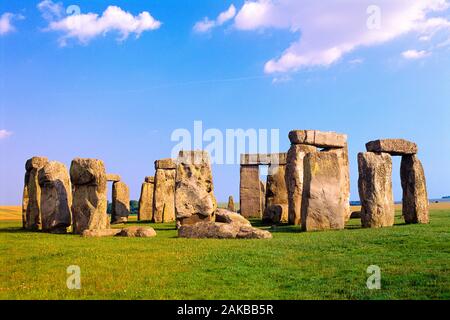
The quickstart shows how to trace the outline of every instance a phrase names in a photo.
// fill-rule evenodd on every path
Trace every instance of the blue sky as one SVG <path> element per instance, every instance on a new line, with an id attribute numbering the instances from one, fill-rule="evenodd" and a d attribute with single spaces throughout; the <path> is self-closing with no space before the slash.
<path id="1" fill-rule="evenodd" d="M 371 33 L 364 24 L 352 25 L 368 18 L 361 1 L 329 1 L 329 7 L 317 8 L 313 1 L 193 1 L 150 0 L 146 1 L 76 1 L 50 2 L 61 12 L 51 14 L 48 7 L 38 9 L 39 1 L 0 1 L 0 76 L 0 205 L 20 204 L 25 160 L 37 154 L 69 165 L 74 157 L 90 157 L 104 159 L 109 172 L 120 174 L 131 190 L 131 198 L 137 199 L 144 177 L 154 173 L 153 160 L 168 157 L 175 143 L 170 138 L 173 131 L 179 128 L 193 129 L 194 121 L 201 120 L 205 129 L 280 129 L 281 150 L 289 149 L 288 132 L 293 129 L 331 130 L 348 134 L 351 166 L 352 200 L 358 200 L 356 153 L 364 151 L 366 142 L 378 138 L 406 138 L 418 143 L 427 178 L 430 197 L 449 195 L 450 165 L 450 81 L 449 12 L 446 1 L 424 0 L 418 8 L 403 0 L 379 1 L 381 10 L 381 33 Z M 223 202 L 230 194 L 239 199 L 239 165 L 214 165 L 213 170 L 217 198 Z M 66 10 L 72 4 L 80 7 L 80 19 L 93 12 L 100 16 L 81 24 L 79 29 L 71 29 Z M 113 5 L 132 15 L 132 23 L 99 19 L 108 7 Z M 394 167 L 395 199 L 401 199 L 398 158 Z M 224 21 L 217 18 L 223 12 L 230 13 Z M 206 27 L 200 31 L 195 26 L 206 21 Z M 150 17 L 138 18 L 141 12 L 148 12 Z M 312 19 L 303 12 L 314 13 Z"/>

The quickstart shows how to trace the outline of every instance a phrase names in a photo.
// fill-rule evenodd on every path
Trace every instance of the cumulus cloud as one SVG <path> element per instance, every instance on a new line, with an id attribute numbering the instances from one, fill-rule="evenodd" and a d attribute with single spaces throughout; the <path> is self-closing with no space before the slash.
<path id="1" fill-rule="evenodd" d="M 214 27 L 223 25 L 225 23 L 230 20 L 234 18 L 236 14 L 236 9 L 234 5 L 232 3 L 228 9 L 219 14 L 217 18 L 215 20 L 211 20 L 207 17 L 206 17 L 202 20 L 197 22 L 194 26 L 193 28 L 196 32 L 200 33 L 204 33 L 209 31 L 214 28 Z"/>
<path id="2" fill-rule="evenodd" d="M 417 50 L 408 50 L 403 52 L 402 51 L 402 56 L 406 59 L 412 60 L 419 59 L 426 57 L 430 55 L 430 52 L 428 52 L 424 50 L 419 51 Z"/>
<path id="3" fill-rule="evenodd" d="M 0 140 L 3 139 L 4 139 L 12 135 L 12 132 L 8 131 L 4 129 L 3 129 L 1 130 L 0 131 Z"/>
<path id="4" fill-rule="evenodd" d="M 21 20 L 25 18 L 21 15 L 5 12 L 7 13 L 3 13 L 0 17 L 0 36 L 8 34 L 16 30 L 13 24 L 12 23 L 13 20 Z"/>
<path id="5" fill-rule="evenodd" d="M 385 43 L 408 33 L 414 32 L 424 40 L 432 38 L 435 33 L 444 29 L 450 31 L 450 22 L 443 16 L 449 7 L 449 0 L 378 0 L 375 7 L 372 0 L 330 0 L 326 1 L 308 0 L 247 0 L 235 16 L 234 25 L 236 29 L 249 31 L 271 29 L 280 29 L 299 34 L 299 39 L 291 44 L 280 56 L 267 61 L 265 68 L 265 73 L 280 73 L 294 71 L 304 68 L 318 66 L 328 66 L 338 61 L 346 54 L 364 46 L 368 47 Z"/>
<path id="6" fill-rule="evenodd" d="M 119 41 L 122 41 L 128 38 L 130 34 L 135 34 L 137 38 L 145 31 L 160 29 L 161 22 L 157 20 L 148 12 L 144 11 L 135 16 L 127 12 L 116 6 L 108 6 L 106 10 L 101 15 L 94 13 L 81 13 L 62 17 L 61 7 L 60 4 L 56 4 L 49 0 L 45 0 L 37 6 L 42 11 L 44 18 L 49 19 L 49 24 L 46 30 L 60 32 L 63 34 L 60 38 L 60 43 L 62 46 L 66 45 L 68 39 L 76 39 L 81 43 L 86 44 L 93 39 L 99 36 L 104 35 L 110 32 L 116 32 L 120 34 Z"/>

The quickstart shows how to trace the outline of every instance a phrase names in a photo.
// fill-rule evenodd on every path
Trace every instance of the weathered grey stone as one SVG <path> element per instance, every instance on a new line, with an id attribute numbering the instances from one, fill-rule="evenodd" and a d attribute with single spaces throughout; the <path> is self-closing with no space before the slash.
<path id="1" fill-rule="evenodd" d="M 346 177 L 344 171 L 346 170 L 342 166 L 337 153 L 320 152 L 307 154 L 304 159 L 304 189 L 302 203 L 302 217 L 301 221 L 303 230 L 308 231 L 335 229 L 343 229 L 345 226 L 345 221 L 347 212 L 346 195 L 342 193 L 341 189 L 345 182 Z"/>
<path id="2" fill-rule="evenodd" d="M 38 230 L 41 224 L 41 190 L 38 179 L 38 171 L 48 163 L 48 159 L 44 157 L 34 157 L 26 161 L 25 168 L 26 169 L 22 207 L 23 228 L 30 230 Z"/>
<path id="3" fill-rule="evenodd" d="M 388 227 L 393 226 L 395 214 L 394 202 L 392 188 L 392 159 L 390 155 L 386 153 L 378 153 L 367 152 L 358 154 L 359 179 L 358 183 L 359 187 L 359 193 L 362 207 L 361 214 L 362 226 L 368 228 Z"/>
<path id="4" fill-rule="evenodd" d="M 235 205 L 234 201 L 233 196 L 229 196 L 227 208 L 228 210 L 233 212 L 237 211 L 235 209 Z"/>
<path id="5" fill-rule="evenodd" d="M 261 215 L 257 217 L 262 218 L 262 216 L 266 207 L 266 182 L 264 182 L 260 180 L 260 192 L 261 214 Z"/>
<path id="6" fill-rule="evenodd" d="M 197 216 L 201 219 L 214 220 L 214 213 L 217 208 L 217 202 L 214 193 L 214 189 L 209 154 L 203 151 L 181 151 L 178 158 L 177 163 L 175 198 L 176 214 L 178 225 L 182 225 L 192 223 L 191 217 Z"/>
<path id="7" fill-rule="evenodd" d="M 289 133 L 289 138 L 292 144 L 302 144 L 315 146 L 321 148 L 342 148 L 346 146 L 347 142 L 347 135 L 334 132 L 325 132 L 314 130 L 294 130 Z"/>
<path id="8" fill-rule="evenodd" d="M 412 142 L 402 139 L 384 139 L 382 140 L 377 140 L 366 143 L 366 148 L 368 152 L 384 153 L 388 153 L 393 156 L 406 155 L 410 155 L 418 153 L 418 148 L 416 144 Z"/>
<path id="9" fill-rule="evenodd" d="M 121 176 L 116 174 L 109 174 L 105 175 L 107 176 L 107 181 L 112 182 L 120 182 L 121 180 Z"/>
<path id="10" fill-rule="evenodd" d="M 166 223 L 175 221 L 175 183 L 176 171 L 174 168 L 172 159 L 161 160 L 155 161 L 155 170 L 156 168 L 155 180 L 153 204 L 153 222 L 158 223 Z"/>
<path id="11" fill-rule="evenodd" d="M 73 186 L 73 202 L 72 206 L 73 224 L 73 232 L 77 234 L 81 234 L 86 230 L 97 230 L 108 229 L 110 225 L 108 220 L 107 211 L 107 180 L 105 167 L 103 161 L 95 159 L 85 159 L 77 158 L 72 161 L 70 172 L 71 179 Z"/>
<path id="12" fill-rule="evenodd" d="M 235 238 L 242 239 L 269 239 L 273 237 L 270 232 L 251 227 L 251 226 L 234 223 L 229 224 L 209 221 L 211 222 L 200 222 L 193 225 L 182 225 L 178 231 L 178 236 L 184 238 L 204 238 L 227 239 L 231 239 Z"/>
<path id="13" fill-rule="evenodd" d="M 286 165 L 273 165 L 273 164 L 269 166 L 269 173 L 267 177 L 266 192 L 266 207 L 264 211 L 263 220 L 264 222 L 277 223 L 288 223 L 288 195 L 286 183 Z"/>
<path id="14" fill-rule="evenodd" d="M 236 223 L 240 224 L 249 225 L 251 226 L 251 223 L 241 215 L 231 211 L 223 209 L 217 209 L 215 213 L 215 220 L 216 222 L 227 223 Z"/>
<path id="15" fill-rule="evenodd" d="M 68 171 L 65 165 L 61 163 L 52 161 L 46 164 L 39 172 L 38 176 L 41 189 L 41 197 L 40 201 L 41 205 L 42 225 L 42 230 L 45 232 L 56 233 L 66 233 L 68 228 L 71 224 L 72 190 Z"/>
<path id="16" fill-rule="evenodd" d="M 262 218 L 262 199 L 264 196 L 261 192 L 261 187 L 259 169 L 259 165 L 242 165 L 240 168 L 240 210 L 241 214 L 246 218 Z"/>
<path id="17" fill-rule="evenodd" d="M 84 230 L 81 235 L 82 237 L 91 238 L 110 237 L 118 235 L 122 230 L 120 229 L 96 229 L 94 230 Z"/>
<path id="18" fill-rule="evenodd" d="M 304 158 L 308 153 L 317 152 L 317 148 L 313 146 L 297 144 L 293 144 L 289 150 L 287 155 L 286 176 L 286 185 L 288 192 L 288 208 L 289 224 L 297 225 L 301 225 L 301 212 L 303 189 Z"/>
<path id="19" fill-rule="evenodd" d="M 151 221 L 153 218 L 153 207 L 154 185 L 154 177 L 146 177 L 146 181 L 142 184 L 140 197 L 139 201 L 138 216 L 138 221 Z M 153 178 L 149 180 L 148 178 Z"/>
<path id="20" fill-rule="evenodd" d="M 148 238 L 154 237 L 157 235 L 154 229 L 152 228 L 134 227 L 131 227 L 123 229 L 116 235 L 118 236 L 125 237 L 129 237 Z"/>
<path id="21" fill-rule="evenodd" d="M 272 165 L 270 164 L 278 165 L 276 164 L 282 165 L 286 165 L 286 161 L 287 155 L 286 153 L 275 153 L 271 154 L 241 154 L 241 165 Z"/>
<path id="22" fill-rule="evenodd" d="M 403 156 L 401 163 L 401 179 L 403 191 L 403 204 L 402 208 L 404 217 L 406 224 L 414 223 L 429 224 L 429 203 L 426 182 L 424 171 L 421 161 L 414 155 L 409 156 Z"/>
<path id="23" fill-rule="evenodd" d="M 339 162 L 339 166 L 344 177 L 341 181 L 341 192 L 345 206 L 345 222 L 349 222 L 351 214 L 350 201 L 350 170 L 349 166 L 348 147 L 346 144 L 344 148 L 335 148 L 325 149 L 321 152 L 335 153 L 338 157 Z"/>
<path id="24" fill-rule="evenodd" d="M 128 221 L 128 217 L 130 213 L 130 194 L 128 186 L 124 182 L 120 181 L 113 183 L 112 198 L 112 207 L 111 220 L 111 224 L 117 224 L 124 223 Z"/>
<path id="25" fill-rule="evenodd" d="M 157 160 L 155 162 L 155 168 L 156 170 L 161 169 L 169 170 L 171 169 L 175 170 L 176 168 L 176 164 L 174 160 L 169 158 L 165 159 Z"/>

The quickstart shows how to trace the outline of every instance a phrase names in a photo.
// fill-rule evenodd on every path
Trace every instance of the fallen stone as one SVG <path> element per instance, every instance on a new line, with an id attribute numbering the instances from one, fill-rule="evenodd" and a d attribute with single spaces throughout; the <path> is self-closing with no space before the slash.
<path id="1" fill-rule="evenodd" d="M 289 139 L 292 144 L 302 144 L 314 146 L 320 148 L 344 148 L 347 143 L 347 135 L 334 132 L 325 132 L 314 130 L 294 130 L 289 133 Z"/>
<path id="2" fill-rule="evenodd" d="M 304 158 L 308 153 L 317 152 L 317 148 L 313 146 L 297 144 L 297 145 L 293 144 L 289 150 L 287 155 L 286 176 L 286 185 L 288 193 L 288 223 L 294 225 L 301 225 L 301 212 L 303 189 Z"/>
<path id="3" fill-rule="evenodd" d="M 116 174 L 107 174 L 106 177 L 107 177 L 107 181 L 112 182 L 120 182 L 121 180 L 121 176 Z"/>
<path id="4" fill-rule="evenodd" d="M 403 191 L 403 204 L 402 208 L 405 221 L 408 224 L 416 223 L 425 224 L 429 224 L 429 203 L 426 182 L 424 171 L 421 161 L 414 155 L 409 156 L 403 156 L 401 163 L 401 180 Z"/>
<path id="5" fill-rule="evenodd" d="M 202 238 L 225 239 L 269 239 L 273 237 L 270 232 L 262 230 L 245 225 L 233 223 L 229 224 L 228 223 L 210 222 L 200 222 L 193 225 L 184 225 L 179 228 L 178 232 L 178 236 L 182 238 Z"/>
<path id="6" fill-rule="evenodd" d="M 394 225 L 395 212 L 392 188 L 392 159 L 390 155 L 386 153 L 379 153 L 367 152 L 367 153 L 358 153 L 359 181 L 358 179 L 359 193 L 362 207 L 361 212 L 361 216 L 362 226 L 366 228 L 372 228 L 389 227 Z"/>
<path id="7" fill-rule="evenodd" d="M 57 233 L 66 233 L 68 228 L 71 224 L 72 190 L 68 171 L 65 165 L 61 163 L 52 161 L 46 164 L 43 168 L 39 170 L 38 178 L 41 189 L 41 203 L 42 229 L 44 232 Z"/>
<path id="8" fill-rule="evenodd" d="M 215 220 L 216 222 L 225 223 L 234 223 L 246 225 L 250 225 L 251 227 L 251 223 L 241 215 L 231 211 L 223 209 L 217 209 L 215 213 Z"/>
<path id="9" fill-rule="evenodd" d="M 361 219 L 361 211 L 355 211 L 351 213 L 351 215 L 350 219 Z"/>
<path id="10" fill-rule="evenodd" d="M 213 220 L 217 205 L 216 199 L 214 195 L 214 189 L 209 154 L 203 151 L 181 151 L 179 155 L 176 176 L 175 200 L 176 214 L 177 221 L 182 225 L 190 222 L 189 218 L 193 216 L 198 216 L 205 219 Z"/>
<path id="11" fill-rule="evenodd" d="M 408 155 L 412 155 L 418 153 L 418 148 L 416 144 L 412 142 L 402 139 L 386 139 L 382 140 L 377 140 L 366 143 L 366 148 L 368 152 L 384 153 L 388 153 L 393 156 Z"/>
<path id="12" fill-rule="evenodd" d="M 23 227 L 28 230 L 38 230 L 41 224 L 41 188 L 38 179 L 38 171 L 48 163 L 48 159 L 44 157 L 34 157 L 26 161 L 25 168 L 26 169 L 22 207 L 22 211 Z"/>
<path id="13" fill-rule="evenodd" d="M 95 159 L 85 159 L 77 158 L 72 161 L 70 171 L 70 175 L 73 186 L 73 202 L 72 206 L 73 224 L 73 232 L 77 234 L 81 234 L 86 230 L 96 230 L 109 229 L 110 226 L 107 213 L 107 183 L 105 167 L 103 161 Z"/>
<path id="14" fill-rule="evenodd" d="M 122 230 L 120 229 L 97 229 L 95 230 L 84 230 L 81 235 L 82 235 L 82 237 L 90 238 L 109 237 L 115 236 L 119 234 Z"/>
<path id="15" fill-rule="evenodd" d="M 345 183 L 346 176 L 344 172 L 345 170 L 336 153 L 320 152 L 307 154 L 304 159 L 304 190 L 302 202 L 302 229 L 305 231 L 315 231 L 333 229 L 344 229 L 347 210 L 346 195 L 340 190 Z"/>
<path id="16" fill-rule="evenodd" d="M 123 182 L 114 182 L 113 186 L 112 199 L 112 207 L 111 220 L 111 224 L 117 224 L 124 223 L 128 221 L 128 217 L 130 214 L 130 194 L 128 186 Z"/>
<path id="17" fill-rule="evenodd" d="M 123 229 L 117 234 L 117 236 L 126 237 L 132 237 L 147 238 L 154 237 L 157 235 L 154 229 L 152 228 L 134 227 L 131 227 Z"/>

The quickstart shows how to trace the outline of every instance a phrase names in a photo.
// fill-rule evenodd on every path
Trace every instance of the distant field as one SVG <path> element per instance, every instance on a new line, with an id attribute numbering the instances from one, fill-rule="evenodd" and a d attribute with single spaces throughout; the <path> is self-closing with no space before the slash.
<path id="1" fill-rule="evenodd" d="M 433 206 L 430 225 L 404 225 L 398 210 L 396 217 L 396 227 L 381 229 L 361 229 L 359 220 L 351 220 L 345 230 L 338 231 L 303 233 L 295 226 L 264 227 L 257 221 L 252 221 L 253 225 L 272 231 L 274 238 L 270 240 L 207 240 L 179 239 L 173 224 L 150 225 L 158 232 L 157 238 L 145 239 L 117 238 L 85 239 L 75 235 L 53 235 L 21 230 L 20 210 L 2 207 L 0 216 L 15 215 L 14 221 L 0 220 L 0 299 L 450 299 L 450 209 L 437 209 Z M 368 290 L 366 286 L 368 275 L 366 271 L 369 265 L 379 265 L 382 275 L 382 290 Z M 69 290 L 66 285 L 67 267 L 75 264 L 81 268 L 81 290 Z M 144 225 L 134 221 L 129 225 Z"/>
<path id="2" fill-rule="evenodd" d="M 21 206 L 0 206 L 0 221 L 11 220 L 21 220 L 22 218 Z"/>

